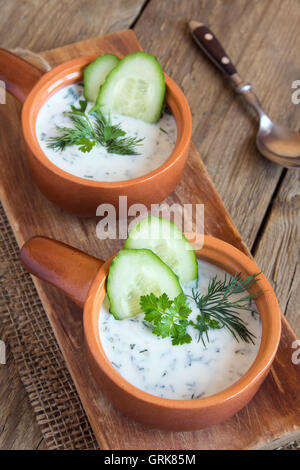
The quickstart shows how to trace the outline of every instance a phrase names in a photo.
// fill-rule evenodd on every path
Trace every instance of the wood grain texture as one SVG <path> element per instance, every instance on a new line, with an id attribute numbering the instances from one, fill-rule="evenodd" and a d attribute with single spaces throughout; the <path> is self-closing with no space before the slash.
<path id="1" fill-rule="evenodd" d="M 291 363 L 292 346 L 295 337 L 283 318 L 283 334 L 278 354 L 271 373 L 256 396 L 246 408 L 226 422 L 209 429 L 190 433 L 172 433 L 148 429 L 120 415 L 103 396 L 93 380 L 86 365 L 83 348 L 80 309 L 53 287 L 34 279 L 38 291 L 83 403 L 100 445 L 104 449 L 186 449 L 276 447 L 300 435 L 300 416 L 299 367 Z M 56 208 L 41 195 L 30 179 L 24 156 L 24 146 L 20 129 L 19 106 L 9 98 L 7 106 L 0 109 L 0 118 L 4 125 L 0 128 L 2 166 L 0 166 L 1 198 L 19 244 L 36 234 L 50 236 L 71 244 L 95 256 L 105 259 L 121 246 L 119 241 L 100 241 L 95 237 L 96 220 L 81 220 L 71 216 Z M 248 252 L 214 188 L 201 160 L 193 146 L 183 178 L 176 191 L 169 197 L 168 203 L 205 203 L 205 231 L 235 245 L 243 251 Z M 58 63 L 79 53 L 107 52 L 108 43 L 110 52 L 121 53 L 136 50 L 140 47 L 131 31 L 77 44 L 73 50 L 71 46 L 44 53 L 45 59 Z"/>
<path id="2" fill-rule="evenodd" d="M 255 147 L 256 121 L 231 89 L 226 80 L 195 45 L 188 30 L 187 22 L 192 19 L 207 24 L 218 37 L 241 76 L 252 83 L 266 110 L 275 121 L 293 128 L 299 127 L 300 107 L 291 103 L 291 83 L 299 78 L 298 53 L 300 46 L 299 24 L 300 20 L 300 5 L 298 0 L 262 0 L 258 1 L 234 0 L 227 2 L 220 0 L 191 0 L 187 2 L 172 2 L 172 9 L 168 1 L 150 0 L 134 29 L 144 50 L 156 54 L 165 69 L 182 88 L 190 104 L 193 117 L 193 140 L 222 199 L 244 240 L 251 249 L 283 169 L 261 157 Z"/>
<path id="3" fill-rule="evenodd" d="M 260 239 L 255 250 L 254 255 L 256 260 L 271 282 L 274 289 L 278 296 L 279 302 L 282 310 L 291 324 L 298 338 L 300 338 L 300 302 L 299 298 L 300 288 L 300 254 L 299 250 L 300 246 L 300 171 L 288 170 L 281 184 L 275 197 L 264 227 L 263 227 Z"/>
<path id="4" fill-rule="evenodd" d="M 51 0 L 51 2 L 44 0 L 9 0 L 0 0 L 0 47 L 7 48 L 14 48 L 18 47 L 35 51 L 52 48 L 109 32 L 129 27 L 135 20 L 146 0 L 86 0 Z M 15 448 L 23 449 L 46 448 L 34 415 L 29 403 L 15 367 L 11 360 L 4 366 L 0 366 L 0 381 L 1 385 L 0 404 L 0 449 Z M 7 107 L 9 114 L 11 106 L 14 110 L 16 105 L 10 98 Z M 1 114 L 0 123 L 9 119 L 5 112 Z M 19 109 L 12 112 L 19 117 Z M 14 146 L 13 137 L 10 145 Z"/>

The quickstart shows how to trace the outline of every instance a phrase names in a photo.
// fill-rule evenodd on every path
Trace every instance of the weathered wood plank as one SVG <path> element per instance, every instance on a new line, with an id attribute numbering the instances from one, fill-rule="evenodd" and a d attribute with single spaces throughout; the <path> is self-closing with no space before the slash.
<path id="1" fill-rule="evenodd" d="M 35 51 L 49 49 L 121 29 L 128 28 L 135 20 L 146 0 L 105 0 L 84 2 L 80 0 L 69 2 L 58 0 L 53 0 L 49 2 L 42 0 L 25 0 L 21 2 L 17 0 L 0 0 L 0 47 L 9 48 L 27 48 Z M 42 438 L 41 433 L 19 377 L 11 358 L 5 366 L 0 366 L 0 449 L 17 448 L 21 449 L 40 448 L 46 448 L 44 441 L 40 442 Z"/>
<path id="2" fill-rule="evenodd" d="M 291 103 L 291 85 L 293 80 L 299 78 L 298 53 L 300 46 L 299 24 L 300 20 L 299 2 L 295 0 L 263 0 L 252 2 L 245 0 L 234 0 L 227 2 L 220 0 L 193 0 L 183 2 L 164 2 L 152 0 L 145 9 L 134 29 L 144 49 L 158 56 L 164 68 L 182 87 L 189 101 L 193 116 L 193 140 L 224 203 L 247 245 L 251 248 L 278 181 L 282 172 L 281 168 L 261 157 L 255 147 L 256 122 L 229 87 L 226 81 L 194 44 L 188 31 L 187 22 L 191 19 L 199 20 L 209 25 L 222 42 L 229 55 L 243 77 L 251 81 L 266 110 L 274 120 L 296 128 L 299 123 L 300 108 Z"/>
<path id="3" fill-rule="evenodd" d="M 281 308 L 286 315 L 297 336 L 300 337 L 300 302 L 299 298 L 300 286 L 300 254 L 299 250 L 300 244 L 300 171 L 288 170 L 276 196 L 274 200 L 267 220 L 256 248 L 253 254 L 258 263 L 271 282 L 278 296 Z"/>

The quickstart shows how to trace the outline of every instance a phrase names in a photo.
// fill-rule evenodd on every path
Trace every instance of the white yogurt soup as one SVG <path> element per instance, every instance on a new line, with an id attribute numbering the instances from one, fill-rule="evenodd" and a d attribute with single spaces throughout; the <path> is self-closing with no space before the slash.
<path id="1" fill-rule="evenodd" d="M 145 322 L 143 314 L 124 320 L 116 320 L 109 312 L 109 305 L 107 297 L 101 308 L 99 316 L 99 334 L 106 356 L 123 378 L 141 390 L 160 397 L 179 400 L 202 398 L 219 392 L 227 388 L 239 379 L 249 368 L 255 359 L 261 342 L 261 323 L 259 313 L 242 310 L 239 316 L 245 321 L 250 332 L 255 335 L 254 344 L 236 340 L 226 329 L 209 330 L 209 340 L 204 347 L 202 342 L 198 340 L 197 330 L 192 327 L 188 327 L 188 332 L 193 338 L 191 343 L 182 345 L 173 346 L 170 338 L 159 338 L 151 332 L 151 325 Z M 209 263 L 198 260 L 198 269 L 199 273 L 198 288 L 201 293 L 207 292 L 209 280 L 216 276 L 222 281 L 225 276 L 225 271 Z M 191 299 L 190 304 L 192 311 L 189 318 L 195 321 L 199 312 Z M 246 294 L 236 294 L 231 297 L 235 300 Z M 184 293 L 191 295 L 191 288 L 184 288 Z"/>
<path id="2" fill-rule="evenodd" d="M 36 134 L 41 148 L 48 159 L 59 168 L 73 175 L 90 180 L 111 182 L 132 179 L 147 174 L 160 166 L 168 159 L 175 145 L 177 132 L 175 118 L 165 111 L 157 124 L 150 124 L 141 120 L 115 114 L 111 115 L 111 124 L 120 124 L 121 129 L 125 131 L 127 136 L 140 138 L 144 139 L 137 148 L 138 155 L 121 155 L 108 153 L 105 147 L 96 144 L 89 153 L 82 153 L 75 144 L 60 151 L 56 151 L 46 146 L 49 138 L 60 134 L 55 126 L 66 127 L 71 127 L 70 118 L 63 113 L 70 110 L 70 105 L 78 106 L 79 100 L 84 100 L 82 84 L 78 83 L 66 87 L 58 91 L 45 102 L 39 112 L 36 124 Z M 86 111 L 90 110 L 93 104 L 89 103 Z"/>

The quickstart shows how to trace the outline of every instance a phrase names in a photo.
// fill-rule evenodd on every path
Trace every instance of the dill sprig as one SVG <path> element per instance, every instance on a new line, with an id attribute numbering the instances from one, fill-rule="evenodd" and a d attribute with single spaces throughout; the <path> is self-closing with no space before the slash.
<path id="1" fill-rule="evenodd" d="M 217 276 L 210 280 L 206 294 L 202 294 L 198 291 L 192 290 L 192 296 L 186 296 L 182 293 L 172 300 L 165 293 L 158 297 L 153 293 L 141 297 L 140 302 L 141 308 L 145 315 L 144 319 L 153 326 L 152 333 L 163 338 L 170 337 L 173 345 L 179 345 L 192 342 L 192 338 L 188 332 L 188 327 L 191 326 L 198 330 L 199 334 L 198 341 L 202 340 L 205 347 L 205 340 L 209 342 L 208 330 L 226 328 L 239 343 L 239 338 L 248 343 L 252 341 L 253 345 L 255 336 L 249 331 L 246 324 L 239 316 L 239 310 L 243 310 L 254 311 L 250 303 L 261 294 L 261 291 L 257 291 L 253 294 L 248 293 L 237 300 L 230 299 L 230 295 L 241 293 L 248 289 L 257 282 L 260 273 L 246 277 L 239 273 L 228 279 L 226 275 L 224 281 L 217 280 Z M 199 315 L 197 315 L 196 322 L 189 320 L 189 316 L 192 311 L 187 301 L 187 297 L 193 298 L 199 310 Z"/>
<path id="2" fill-rule="evenodd" d="M 139 155 L 135 147 L 140 145 L 143 139 L 139 139 L 135 137 L 127 137 L 126 132 L 122 130 L 119 124 L 113 125 L 111 122 L 110 116 L 106 117 L 99 108 L 93 108 L 90 113 L 86 113 L 87 102 L 83 100 L 79 102 L 79 109 L 71 104 L 71 110 L 65 113 L 69 118 L 74 126 L 68 127 L 55 126 L 60 135 L 49 138 L 47 146 L 56 151 L 63 151 L 67 147 L 73 145 L 77 145 L 80 151 L 84 153 L 90 152 L 95 145 L 101 145 L 105 147 L 108 153 L 112 153 L 124 155 Z"/>
<path id="3" fill-rule="evenodd" d="M 252 301 L 260 295 L 262 291 L 257 291 L 253 294 L 248 294 L 236 300 L 229 299 L 231 295 L 241 293 L 248 289 L 256 283 L 258 279 L 259 273 L 244 278 L 240 272 L 228 280 L 226 275 L 224 281 L 219 280 L 215 277 L 209 281 L 208 289 L 206 294 L 202 294 L 198 291 L 192 290 L 192 297 L 200 313 L 197 317 L 196 322 L 190 321 L 190 324 L 199 331 L 199 337 L 205 346 L 205 339 L 209 342 L 208 330 L 213 329 L 226 328 L 238 342 L 240 338 L 247 343 L 252 342 L 254 345 L 254 340 L 255 336 L 249 331 L 246 324 L 239 316 L 239 310 L 246 310 L 253 312 Z"/>

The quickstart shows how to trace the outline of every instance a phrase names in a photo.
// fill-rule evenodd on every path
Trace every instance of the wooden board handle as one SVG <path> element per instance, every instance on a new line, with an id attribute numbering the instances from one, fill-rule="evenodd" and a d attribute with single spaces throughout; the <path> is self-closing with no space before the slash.
<path id="1" fill-rule="evenodd" d="M 45 237 L 37 236 L 28 240 L 23 246 L 20 253 L 21 262 L 28 271 L 38 277 L 56 286 L 68 295 L 75 302 L 82 307 L 86 299 L 91 284 L 95 277 L 97 272 L 104 262 L 81 251 L 75 248 L 58 241 Z"/>
<path id="2" fill-rule="evenodd" d="M 12 94 L 19 102 L 23 103 L 31 90 L 36 83 L 42 76 L 43 72 L 34 66 L 18 56 L 4 49 L 0 49 L 0 80 L 4 82 L 6 90 Z"/>
<path id="3" fill-rule="evenodd" d="M 220 68 L 226 75 L 230 77 L 237 73 L 237 72 L 229 57 L 216 37 L 210 29 L 204 24 L 191 21 L 189 25 L 190 25 L 191 32 L 194 39 L 197 44 L 216 66 Z"/>

